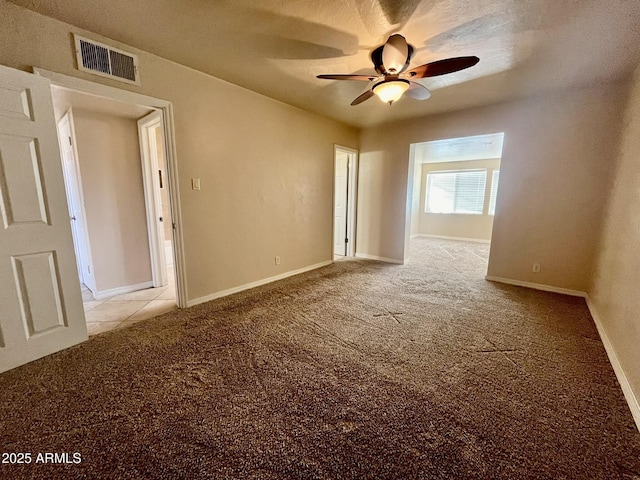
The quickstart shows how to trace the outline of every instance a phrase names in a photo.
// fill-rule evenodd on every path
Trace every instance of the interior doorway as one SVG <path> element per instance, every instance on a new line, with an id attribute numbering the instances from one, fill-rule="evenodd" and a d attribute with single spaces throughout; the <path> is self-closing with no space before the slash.
<path id="1" fill-rule="evenodd" d="M 334 258 L 338 258 L 350 256 L 355 256 L 355 235 L 357 184 L 358 151 L 350 148 L 334 145 L 334 201 L 333 210 L 334 214 L 333 233 L 333 252 Z"/>
<path id="2" fill-rule="evenodd" d="M 497 203 L 504 133 L 495 133 L 411 144 L 410 152 L 409 185 L 407 203 L 410 207 L 409 226 L 406 233 L 405 252 L 418 252 L 410 246 L 420 237 L 458 242 L 485 243 L 487 248 L 477 247 L 484 253 L 473 255 L 487 262 L 494 218 L 499 209 Z M 414 253 L 404 254 L 408 257 Z"/>
<path id="3" fill-rule="evenodd" d="M 173 310 L 178 304 L 174 263 L 172 207 L 169 191 L 170 176 L 167 170 L 165 131 L 162 112 L 149 106 L 127 103 L 71 89 L 53 86 L 52 96 L 57 118 L 61 110 L 67 111 L 57 123 L 65 176 L 65 183 L 80 279 L 85 288 L 82 293 L 89 336 L 127 325 Z M 165 233 L 164 223 L 169 227 Z"/>

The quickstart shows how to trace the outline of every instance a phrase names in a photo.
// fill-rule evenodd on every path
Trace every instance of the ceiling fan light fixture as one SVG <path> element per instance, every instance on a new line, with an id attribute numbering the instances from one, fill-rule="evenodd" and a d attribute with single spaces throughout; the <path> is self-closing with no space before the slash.
<path id="1" fill-rule="evenodd" d="M 413 55 L 414 49 L 401 34 L 395 34 L 390 36 L 384 44 L 375 48 L 370 55 L 375 70 L 378 75 L 346 74 L 325 74 L 316 76 L 319 78 L 333 80 L 354 80 L 370 82 L 366 90 L 351 102 L 352 106 L 358 105 L 372 97 L 377 96 L 384 102 L 390 105 L 400 99 L 405 92 L 414 100 L 427 100 L 431 95 L 428 88 L 415 80 L 443 75 L 459 71 L 474 66 L 479 62 L 479 57 L 473 56 L 453 57 L 435 61 L 407 70 Z"/>
<path id="2" fill-rule="evenodd" d="M 400 99 L 405 91 L 409 88 L 410 84 L 407 80 L 396 79 L 396 80 L 385 81 L 378 84 L 373 87 L 373 92 L 384 102 L 390 104 Z"/>

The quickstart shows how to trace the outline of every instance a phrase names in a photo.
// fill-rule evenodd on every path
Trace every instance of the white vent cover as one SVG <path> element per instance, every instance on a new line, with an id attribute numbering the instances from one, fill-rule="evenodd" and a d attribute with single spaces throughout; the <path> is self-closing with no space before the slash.
<path id="1" fill-rule="evenodd" d="M 132 84 L 139 85 L 138 64 L 138 59 L 136 55 L 109 46 L 95 41 L 84 38 L 74 34 L 76 50 L 77 65 L 80 70 Z"/>

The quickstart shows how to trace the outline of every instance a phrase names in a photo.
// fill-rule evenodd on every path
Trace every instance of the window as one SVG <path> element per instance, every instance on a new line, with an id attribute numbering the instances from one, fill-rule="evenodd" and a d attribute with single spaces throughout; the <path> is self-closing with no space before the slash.
<path id="1" fill-rule="evenodd" d="M 491 187 L 489 207 L 489 215 L 495 215 L 496 200 L 497 194 L 498 185 L 499 177 L 499 170 L 494 170 L 492 174 Z"/>
<path id="2" fill-rule="evenodd" d="M 456 170 L 458 171 L 435 172 L 427 173 L 427 187 L 425 211 L 429 213 L 462 214 L 476 214 L 480 215 L 483 213 L 486 179 L 486 170 Z"/>

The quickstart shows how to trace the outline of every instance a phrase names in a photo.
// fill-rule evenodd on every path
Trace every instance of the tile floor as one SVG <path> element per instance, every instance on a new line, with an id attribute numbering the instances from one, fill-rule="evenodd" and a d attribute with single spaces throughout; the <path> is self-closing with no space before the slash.
<path id="1" fill-rule="evenodd" d="M 83 300 L 88 332 L 89 336 L 101 333 L 117 328 L 121 328 L 143 320 L 157 316 L 177 308 L 176 303 L 174 272 L 173 265 L 168 265 L 168 283 L 167 287 L 146 289 L 95 301 L 89 289 L 83 288 Z"/>

